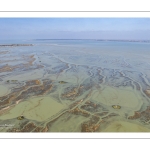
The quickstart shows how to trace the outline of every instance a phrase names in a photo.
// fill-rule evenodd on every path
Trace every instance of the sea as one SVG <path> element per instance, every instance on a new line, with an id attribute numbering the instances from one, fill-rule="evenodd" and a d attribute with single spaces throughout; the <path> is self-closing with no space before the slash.
<path id="1" fill-rule="evenodd" d="M 66 39 L 30 39 L 28 40 L 1 40 L 0 43 L 0 131 L 3 132 L 149 132 L 150 130 L 150 41 L 119 40 L 80 39 L 76 40 Z"/>

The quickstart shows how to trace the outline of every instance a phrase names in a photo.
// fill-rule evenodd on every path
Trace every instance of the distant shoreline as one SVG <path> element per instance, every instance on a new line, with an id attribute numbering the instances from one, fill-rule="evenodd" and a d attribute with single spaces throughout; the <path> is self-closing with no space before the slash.
<path id="1" fill-rule="evenodd" d="M 125 42 L 145 42 L 149 43 L 150 41 L 150 40 L 122 40 L 108 39 L 109 40 L 105 39 L 34 39 L 38 41 L 39 40 L 40 41 L 53 40 L 88 40 L 101 41 L 112 41 Z"/>
<path id="2" fill-rule="evenodd" d="M 6 45 L 2 44 L 4 45 L 0 45 L 0 47 L 11 46 L 33 46 L 33 44 L 4 44 Z"/>

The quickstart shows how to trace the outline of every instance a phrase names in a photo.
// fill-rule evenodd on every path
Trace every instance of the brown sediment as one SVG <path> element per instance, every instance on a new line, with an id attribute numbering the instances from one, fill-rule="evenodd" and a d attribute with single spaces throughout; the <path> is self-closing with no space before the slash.
<path id="1" fill-rule="evenodd" d="M 12 90 L 12 93 L 16 92 L 20 92 L 25 90 L 29 87 L 25 85 L 25 86 L 20 87 L 16 88 L 12 88 L 11 92 Z"/>
<path id="2" fill-rule="evenodd" d="M 29 56 L 25 57 L 27 59 L 27 63 L 23 64 L 19 64 L 14 66 L 6 64 L 6 65 L 1 67 L 0 69 L 0 73 L 5 72 L 10 72 L 16 69 L 20 68 L 21 69 L 28 68 L 33 65 L 33 63 L 35 60 L 34 55 Z M 41 65 L 37 65 L 37 69 L 38 68 L 44 67 Z"/>
<path id="3" fill-rule="evenodd" d="M 148 106 L 146 110 L 141 112 L 136 111 L 134 115 L 129 117 L 128 118 L 128 119 L 132 119 L 132 120 L 136 119 L 140 119 L 143 120 L 144 118 L 145 121 L 149 121 L 150 119 L 150 106 Z"/>
<path id="4" fill-rule="evenodd" d="M 22 57 L 16 58 L 14 60 L 14 56 L 8 56 L 6 57 L 5 55 L 5 58 L 10 58 L 6 60 L 7 59 L 3 60 L 4 59 L 0 60 L 1 63 L 6 63 L 13 62 L 17 63 L 17 61 L 21 61 L 21 62 L 26 61 L 21 58 Z M 12 59 L 11 60 L 11 58 L 12 58 Z M 19 63 L 18 62 L 18 64 L 19 64 Z M 20 63 L 20 64 L 21 64 L 22 63 Z"/>
<path id="5" fill-rule="evenodd" d="M 48 131 L 48 127 L 47 126 L 40 131 L 42 132 L 47 132 Z"/>
<path id="6" fill-rule="evenodd" d="M 150 89 L 148 89 L 144 91 L 146 95 L 150 97 Z"/>
<path id="7" fill-rule="evenodd" d="M 34 55 L 31 55 L 29 58 L 31 59 L 28 64 L 30 65 L 34 64 L 33 63 L 36 59 L 35 60 Z"/>
<path id="8" fill-rule="evenodd" d="M 14 67 L 7 64 L 7 65 L 4 66 L 0 68 L 0 73 L 4 72 L 8 72 L 13 70 L 14 68 Z"/>
<path id="9" fill-rule="evenodd" d="M 40 80 L 31 80 L 26 82 L 26 86 L 27 86 L 40 85 L 41 84 Z"/>
<path id="10" fill-rule="evenodd" d="M 83 105 L 82 104 L 81 108 L 87 111 L 93 112 L 97 112 L 101 109 L 102 110 L 104 110 L 104 107 L 99 104 L 93 103 L 95 102 L 88 101 Z"/>
<path id="11" fill-rule="evenodd" d="M 10 94 L 6 96 L 0 97 L 0 108 L 5 107 L 6 107 L 11 104 L 16 103 L 16 101 L 21 100 L 23 100 L 29 97 L 39 95 L 43 95 L 50 91 L 51 91 L 51 90 L 53 86 L 52 84 L 49 84 L 49 82 L 43 82 L 42 86 L 41 84 L 40 86 L 41 82 L 38 80 L 30 80 L 32 81 L 27 81 L 25 86 L 18 88 L 14 88 Z M 30 87 L 31 86 L 33 87 Z"/>
<path id="12" fill-rule="evenodd" d="M 81 125 L 81 132 L 94 132 L 98 131 L 99 127 L 110 118 L 115 116 L 119 116 L 117 114 L 113 113 L 109 114 L 108 116 L 104 117 L 100 120 L 100 118 L 98 116 L 94 115 L 92 115 L 92 117 L 89 121 L 85 122 L 82 124 Z"/>
<path id="13" fill-rule="evenodd" d="M 128 117 L 128 119 L 137 119 L 141 117 L 141 112 L 134 112 L 136 113 L 132 116 Z"/>
<path id="14" fill-rule="evenodd" d="M 0 101 L 4 100 L 5 99 L 9 97 L 7 95 L 5 96 L 0 97 Z"/>
<path id="15" fill-rule="evenodd" d="M 62 97 L 73 99 L 74 99 L 77 94 L 77 88 L 75 88 L 70 91 L 62 95 Z"/>
<path id="16" fill-rule="evenodd" d="M 82 124 L 81 128 L 81 132 L 96 132 L 94 131 L 98 130 L 98 129 L 100 125 L 101 124 L 88 124 L 84 123 L 86 124 Z"/>
<path id="17" fill-rule="evenodd" d="M 87 112 L 82 110 L 77 107 L 75 108 L 74 109 L 69 111 L 71 113 L 77 115 L 81 115 L 87 117 L 89 117 L 91 115 Z"/>
<path id="18" fill-rule="evenodd" d="M 21 99 L 25 99 L 31 96 L 37 96 L 46 94 L 46 93 L 52 89 L 53 85 L 42 85 L 38 86 L 34 86 L 29 88 L 21 93 L 17 98 L 17 100 Z"/>
<path id="19" fill-rule="evenodd" d="M 100 116 L 104 116 L 108 114 L 108 112 L 103 112 L 99 113 L 95 113 Z"/>
<path id="20" fill-rule="evenodd" d="M 76 106 L 80 104 L 82 101 L 83 103 L 83 99 L 80 100 L 75 102 L 68 107 L 71 109 Z"/>
<path id="21" fill-rule="evenodd" d="M 135 85 L 137 90 L 140 90 L 141 89 L 139 84 L 138 83 L 133 81 L 133 82 Z"/>
<path id="22" fill-rule="evenodd" d="M 100 105 L 90 101 L 88 101 L 84 104 L 89 105 L 92 107 L 96 108 L 100 106 Z"/>
<path id="23" fill-rule="evenodd" d="M 97 131 L 100 126 L 100 123 L 98 123 L 99 119 L 100 118 L 96 116 L 92 116 L 92 117 L 89 121 L 85 122 L 81 125 L 81 132 L 93 132 Z"/>
<path id="24" fill-rule="evenodd" d="M 103 110 L 105 108 L 99 104 L 93 103 L 95 102 L 88 101 L 83 104 L 82 106 L 81 101 L 81 100 L 76 102 L 71 105 L 71 108 L 76 105 L 81 105 L 81 108 L 85 108 L 86 105 L 86 108 L 89 107 L 93 109 L 92 111 L 88 109 L 84 109 L 87 111 L 82 110 L 77 107 L 68 112 L 72 112 L 70 113 L 77 115 L 81 115 L 85 117 L 87 117 L 91 116 L 91 119 L 89 121 L 85 122 L 81 125 L 81 131 L 84 132 L 94 132 L 98 130 L 100 126 L 100 124 L 104 122 L 108 119 L 115 116 L 118 116 L 118 114 L 112 113 L 108 115 L 107 114 L 109 113 L 105 111 L 101 113 L 96 113 L 94 114 L 95 111 L 94 110 L 98 108 Z M 102 118 L 104 119 L 99 118 L 103 116 L 107 116 Z M 100 111 L 98 110 L 97 110 L 98 112 Z"/>
<path id="25" fill-rule="evenodd" d="M 44 127 L 37 126 L 33 123 L 32 122 L 27 124 L 21 129 L 19 128 L 13 128 L 8 130 L 8 132 L 47 132 L 48 130 L 47 126 L 43 128 Z"/>
<path id="26" fill-rule="evenodd" d="M 25 90 L 29 87 L 26 86 L 25 86 L 18 88 L 14 88 L 11 93 L 6 96 L 0 97 L 0 101 L 1 99 L 0 104 L 0 108 L 5 107 L 6 107 L 11 104 L 12 104 L 13 101 L 14 103 L 17 102 L 17 98 L 19 94 L 22 90 Z"/>
<path id="27" fill-rule="evenodd" d="M 81 85 L 79 88 L 77 87 L 72 88 L 68 90 L 67 88 L 67 91 L 65 93 L 61 95 L 63 99 L 64 98 L 65 98 L 69 100 L 75 100 L 75 98 L 76 98 L 83 93 L 82 92 L 82 91 L 84 87 Z"/>
<path id="28" fill-rule="evenodd" d="M 2 101 L 0 101 L 0 106 L 1 108 L 5 106 L 5 107 L 9 105 L 7 104 L 11 104 L 12 101 L 18 96 L 18 92 L 14 92 L 14 93 L 9 94 L 8 98 Z"/>
<path id="29" fill-rule="evenodd" d="M 0 115 L 8 112 L 9 109 L 10 111 L 11 107 L 9 106 L 6 107 L 0 110 Z"/>

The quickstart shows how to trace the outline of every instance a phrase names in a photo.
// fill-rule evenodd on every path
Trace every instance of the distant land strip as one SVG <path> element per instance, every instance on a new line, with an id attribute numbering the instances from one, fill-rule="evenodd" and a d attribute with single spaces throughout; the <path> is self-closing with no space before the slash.
<path id="1" fill-rule="evenodd" d="M 33 44 L 8 44 L 4 45 L 0 45 L 1 47 L 5 46 L 3 47 L 8 46 L 33 46 Z"/>
<path id="2" fill-rule="evenodd" d="M 102 41 L 112 41 L 125 42 L 148 42 L 149 44 L 150 40 L 124 40 L 110 39 L 34 39 L 37 40 L 41 41 L 48 40 L 89 40 Z"/>
<path id="3" fill-rule="evenodd" d="M 104 11 L 95 10 L 95 11 L 90 10 L 88 11 L 89 10 L 81 11 L 83 10 L 76 11 L 72 10 L 74 11 L 68 11 L 70 10 L 66 11 L 67 10 L 62 11 L 64 10 L 60 11 L 55 10 L 57 11 L 47 11 L 49 10 L 41 11 L 43 10 L 39 11 L 38 10 L 32 11 L 33 10 L 25 11 L 21 11 L 17 10 L 19 11 L 13 10 L 15 11 L 6 10 L 4 11 L 0 11 L 1 12 L 30 12 L 28 13 L 32 12 L 36 12 L 34 13 L 39 12 L 59 12 L 57 13 L 62 12 L 74 12 L 78 13 L 85 12 L 85 13 L 90 12 L 109 12 L 107 13 L 112 12 L 136 12 L 134 13 L 139 12 L 150 12 L 149 10 L 143 10 L 137 11 L 139 10 L 131 11 L 133 10 L 125 11 L 126 10 L 121 11 L 117 10 L 119 11 L 113 10 L 115 11 L 111 10 L 113 11 L 106 11 L 108 10 Z"/>

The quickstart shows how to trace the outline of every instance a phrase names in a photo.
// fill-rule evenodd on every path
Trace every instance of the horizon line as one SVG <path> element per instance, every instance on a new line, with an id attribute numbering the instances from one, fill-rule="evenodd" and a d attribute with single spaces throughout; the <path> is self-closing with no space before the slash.
<path id="1" fill-rule="evenodd" d="M 32 39 L 35 40 L 90 40 L 103 41 L 150 41 L 150 39 L 59 39 L 53 38 L 55 39 L 51 38 L 53 39 L 45 38 L 41 38 L 43 39 Z"/>

